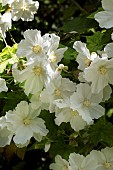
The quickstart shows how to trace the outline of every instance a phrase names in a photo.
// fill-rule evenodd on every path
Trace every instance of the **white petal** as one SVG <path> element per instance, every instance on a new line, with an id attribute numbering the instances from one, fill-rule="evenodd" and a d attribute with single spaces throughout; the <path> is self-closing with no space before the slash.
<path id="1" fill-rule="evenodd" d="M 113 11 L 113 0 L 109 0 L 105 1 L 107 0 L 102 0 L 102 5 L 103 9 L 107 11 L 108 10 L 109 11 Z"/>
<path id="2" fill-rule="evenodd" d="M 16 132 L 16 134 L 13 139 L 16 144 L 24 144 L 28 141 L 30 140 L 30 139 L 33 135 L 33 133 L 30 127 L 26 126 L 22 126 L 18 128 Z"/>
<path id="3" fill-rule="evenodd" d="M 104 102 L 110 98 L 112 91 L 111 87 L 109 85 L 107 86 L 103 89 L 103 97 L 102 102 Z"/>
<path id="4" fill-rule="evenodd" d="M 29 112 L 29 106 L 27 102 L 26 101 L 22 101 L 18 104 L 17 105 L 16 110 L 16 114 L 20 116 L 22 118 L 24 118 L 28 116 Z"/>
<path id="5" fill-rule="evenodd" d="M 84 55 L 82 56 L 86 56 L 90 58 L 90 53 L 86 46 L 86 44 L 81 42 L 82 41 L 75 41 L 73 45 L 73 48 L 79 53 Z"/>
<path id="6" fill-rule="evenodd" d="M 87 122 L 87 124 L 91 124 L 92 122 L 92 117 L 91 117 L 89 108 L 83 107 L 79 108 L 77 110 L 81 116 L 83 120 Z"/>
<path id="7" fill-rule="evenodd" d="M 55 122 L 58 126 L 59 125 L 63 122 L 67 122 L 66 123 L 70 121 L 71 117 L 70 113 L 70 109 L 63 109 L 65 110 L 61 110 L 61 111 L 57 116 L 56 114 Z"/>
<path id="8" fill-rule="evenodd" d="M 1 129 L 0 127 L 0 147 L 5 147 L 5 146 L 10 144 L 13 134 L 11 134 L 11 132 L 6 128 Z"/>
<path id="9" fill-rule="evenodd" d="M 77 116 L 73 116 L 70 122 L 72 128 L 76 131 L 78 131 L 84 129 L 85 125 L 86 127 L 86 122 L 84 121 L 80 115 L 75 115 Z"/>
<path id="10" fill-rule="evenodd" d="M 84 156 L 79 154 L 73 153 L 71 153 L 69 157 L 69 162 L 72 168 L 72 170 L 78 170 L 81 166 L 82 161 L 84 160 Z"/>
<path id="11" fill-rule="evenodd" d="M 6 85 L 5 79 L 0 78 L 0 92 L 4 91 L 8 91 L 8 89 Z"/>
<path id="12" fill-rule="evenodd" d="M 35 133 L 39 133 L 43 136 L 46 136 L 48 132 L 48 129 L 47 131 L 45 124 L 44 126 L 45 121 L 43 119 L 39 118 L 34 118 L 36 119 L 31 120 L 31 122 L 30 126 L 33 132 Z"/>
<path id="13" fill-rule="evenodd" d="M 100 105 L 93 105 L 95 106 L 91 106 L 89 110 L 90 110 L 90 114 L 93 120 L 95 117 L 97 119 L 105 114 L 105 109 Z"/>
<path id="14" fill-rule="evenodd" d="M 109 58 L 113 58 L 113 43 L 110 43 L 106 45 L 104 49 L 104 50 L 107 54 Z"/>
<path id="15" fill-rule="evenodd" d="M 43 136 L 39 133 L 34 133 L 33 135 L 36 140 L 40 142 L 41 141 Z"/>
<path id="16" fill-rule="evenodd" d="M 108 28 L 106 29 L 113 27 L 113 19 L 112 15 L 113 17 L 113 12 L 107 11 L 101 11 L 103 12 L 98 12 L 95 16 L 95 21 L 96 19 L 99 23 L 99 26 L 102 28 Z"/>

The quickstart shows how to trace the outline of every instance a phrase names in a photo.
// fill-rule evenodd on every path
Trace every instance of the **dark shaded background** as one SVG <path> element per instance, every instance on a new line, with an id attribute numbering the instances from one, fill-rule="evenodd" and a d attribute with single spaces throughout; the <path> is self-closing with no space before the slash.
<path id="1" fill-rule="evenodd" d="M 25 30 L 30 29 L 36 29 L 41 30 L 42 34 L 42 35 L 46 33 L 53 33 L 53 32 L 60 35 L 62 33 L 60 29 L 60 27 L 62 27 L 65 22 L 65 21 L 73 19 L 75 17 L 82 16 L 86 15 L 86 16 L 95 11 L 98 9 L 99 5 L 101 5 L 101 1 L 99 0 L 39 0 L 39 8 L 36 14 L 35 15 L 34 20 L 29 22 L 24 22 L 20 20 L 16 22 L 13 21 L 13 28 L 11 31 L 11 33 L 17 43 L 19 43 L 22 38 L 23 38 L 22 34 Z M 7 42 L 11 45 L 13 42 L 10 41 L 10 37 L 8 32 L 7 35 Z"/>

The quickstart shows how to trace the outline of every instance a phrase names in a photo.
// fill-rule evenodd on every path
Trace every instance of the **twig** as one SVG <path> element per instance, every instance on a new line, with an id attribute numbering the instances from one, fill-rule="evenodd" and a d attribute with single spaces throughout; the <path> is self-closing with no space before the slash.
<path id="1" fill-rule="evenodd" d="M 75 0 L 72 0 L 72 1 L 77 7 L 80 11 L 86 14 L 87 14 L 87 11 L 80 6 Z"/>

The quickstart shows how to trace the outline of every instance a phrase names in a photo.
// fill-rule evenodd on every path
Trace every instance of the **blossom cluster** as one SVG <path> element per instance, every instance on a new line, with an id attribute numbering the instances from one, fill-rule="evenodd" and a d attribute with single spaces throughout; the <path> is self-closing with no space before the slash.
<path id="1" fill-rule="evenodd" d="M 42 110 L 47 110 L 49 114 L 55 114 L 55 120 L 54 118 L 55 125 L 59 126 L 63 123 L 69 123 L 72 129 L 77 132 L 95 123 L 94 121 L 105 115 L 105 108 L 102 104 L 110 99 L 112 93 L 113 77 L 113 43 L 109 43 L 104 47 L 103 51 L 98 51 L 90 53 L 86 43 L 79 41 L 75 41 L 73 44 L 73 48 L 77 53 L 76 61 L 78 64 L 78 72 L 79 70 L 78 79 L 79 83 L 74 82 L 68 78 L 64 78 L 61 71 L 68 72 L 68 66 L 66 66 L 61 62 L 68 48 L 66 47 L 60 48 L 60 37 L 54 33 L 41 35 L 41 31 L 36 29 L 28 29 L 23 34 L 23 39 L 18 43 L 18 47 L 16 53 L 17 61 L 12 66 L 12 74 L 15 84 L 18 84 L 24 91 L 29 100 L 30 101 L 22 101 L 12 110 L 7 111 L 5 115 L 0 118 L 0 148 L 9 145 L 12 141 L 19 147 L 23 147 L 28 146 L 32 137 L 39 142 L 45 138 L 48 135 L 49 131 L 46 127 L 46 123 L 40 116 Z M 92 170 L 113 170 L 113 148 L 106 147 L 100 151 L 94 150 L 89 153 L 86 157 L 77 153 L 70 153 L 68 162 L 59 155 L 56 156 L 55 163 L 50 164 L 50 169 L 57 170 L 84 170 L 92 168 Z M 5 38 L 5 32 L 11 28 L 11 20 L 18 21 L 20 18 L 24 21 L 32 21 L 39 6 L 38 1 L 26 0 L 10 0 L 8 1 L 2 0 L 3 6 L 8 4 L 9 8 L 1 17 L 0 26 L 1 33 Z M 102 0 L 102 5 L 105 10 L 96 14 L 95 18 L 99 23 L 101 27 L 109 28 L 113 27 L 111 20 L 107 18 L 112 16 L 113 10 L 111 4 L 113 0 L 105 1 L 107 0 Z M 7 92 L 8 88 L 6 85 L 5 79 L 0 78 L 0 93 L 3 91 Z M 23 61 L 20 69 L 19 62 Z M 110 37 L 113 41 L 113 32 Z M 8 16 L 10 20 L 6 20 Z"/>
<path id="2" fill-rule="evenodd" d="M 86 156 L 75 153 L 75 152 L 70 154 L 69 157 L 68 161 L 63 158 L 59 155 L 58 154 L 55 158 L 55 163 L 53 163 L 50 165 L 50 169 L 55 170 L 91 170 L 89 169 L 96 170 L 108 170 L 106 169 L 112 170 L 113 168 L 113 147 L 109 148 L 110 147 L 105 147 L 107 148 L 101 149 L 101 151 L 94 150 L 90 152 L 91 153 Z"/>
<path id="3" fill-rule="evenodd" d="M 22 21 L 32 21 L 34 19 L 34 15 L 37 11 L 39 7 L 39 3 L 38 1 L 26 0 L 2 0 L 2 5 L 4 6 L 8 5 L 8 9 L 3 13 L 5 14 L 0 14 L 0 32 L 4 37 L 6 36 L 5 33 L 8 29 L 11 29 L 12 25 L 12 20 L 15 21 L 19 21 L 17 20 L 22 19 Z"/>

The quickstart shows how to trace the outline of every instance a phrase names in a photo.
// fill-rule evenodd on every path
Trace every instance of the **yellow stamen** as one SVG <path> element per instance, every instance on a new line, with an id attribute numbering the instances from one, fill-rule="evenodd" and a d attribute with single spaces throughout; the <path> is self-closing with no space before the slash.
<path id="1" fill-rule="evenodd" d="M 83 103 L 84 106 L 89 107 L 91 103 L 90 102 L 88 99 L 85 99 Z"/>
<path id="2" fill-rule="evenodd" d="M 33 45 L 32 51 L 37 54 L 38 54 L 42 51 L 42 47 L 39 45 L 35 45 L 34 47 Z"/>
<path id="3" fill-rule="evenodd" d="M 57 96 L 61 96 L 61 92 L 58 88 L 56 91 L 55 89 L 55 95 Z"/>
<path id="4" fill-rule="evenodd" d="M 25 4 L 24 3 L 22 7 L 21 5 L 21 9 L 24 11 L 28 11 L 29 10 L 27 5 Z"/>
<path id="5" fill-rule="evenodd" d="M 71 110 L 71 115 L 73 116 L 77 116 L 79 114 L 78 111 L 74 110 Z"/>
<path id="6" fill-rule="evenodd" d="M 42 72 L 42 68 L 37 66 L 34 66 L 33 70 L 34 74 L 40 76 Z"/>
<path id="7" fill-rule="evenodd" d="M 87 58 L 85 58 L 85 62 L 84 60 L 86 66 L 90 66 L 91 62 L 92 61 Z"/>
<path id="8" fill-rule="evenodd" d="M 29 118 L 25 118 L 23 121 L 24 125 L 29 125 L 31 121 Z"/>
<path id="9" fill-rule="evenodd" d="M 61 169 L 64 170 L 68 170 L 68 166 L 67 165 L 63 165 L 65 166 Z"/>
<path id="10" fill-rule="evenodd" d="M 107 70 L 105 66 L 100 66 L 99 69 L 100 74 L 105 75 L 107 72 Z"/>
<path id="11" fill-rule="evenodd" d="M 104 167 L 107 169 L 111 169 L 111 163 L 106 161 L 104 164 Z"/>
<path id="12" fill-rule="evenodd" d="M 57 57 L 56 54 L 52 54 L 49 58 L 50 62 L 56 62 L 57 61 Z"/>

